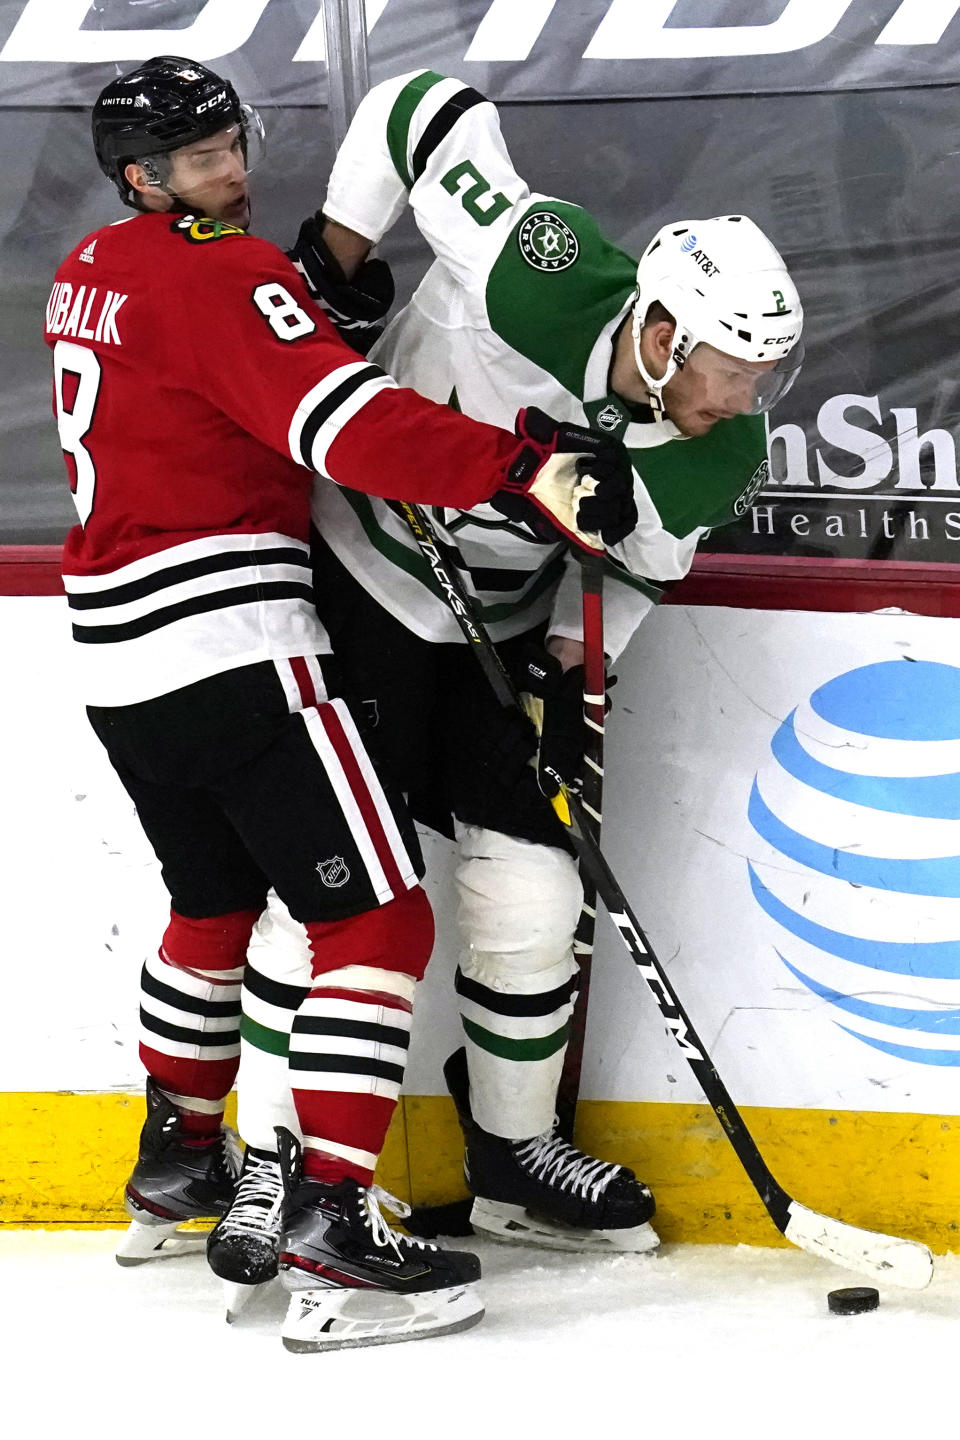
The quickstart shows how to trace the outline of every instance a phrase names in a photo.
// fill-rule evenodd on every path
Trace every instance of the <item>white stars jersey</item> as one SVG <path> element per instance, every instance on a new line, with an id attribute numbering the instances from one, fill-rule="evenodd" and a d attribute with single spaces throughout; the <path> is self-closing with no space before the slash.
<path id="1" fill-rule="evenodd" d="M 744 417 L 718 422 L 704 438 L 686 439 L 646 408 L 635 414 L 608 387 L 613 339 L 632 306 L 636 263 L 604 238 L 589 214 L 573 204 L 530 192 L 506 154 L 495 107 L 460 81 L 423 70 L 382 83 L 363 99 L 335 163 L 324 212 L 377 243 L 408 202 L 436 260 L 410 303 L 394 320 L 372 355 L 401 382 L 478 419 L 509 426 L 519 404 L 536 405 L 553 417 L 618 435 L 632 452 L 639 523 L 635 533 L 609 553 L 607 616 L 607 649 L 616 656 L 666 583 L 683 577 L 706 530 L 738 519 L 765 474 L 766 440 L 762 417 Z M 448 507 L 434 514 L 495 639 L 517 634 L 550 615 L 555 634 L 580 635 L 578 580 L 561 547 L 541 544 L 485 504 L 468 510 Z M 377 498 L 337 490 L 321 480 L 314 490 L 313 517 L 337 554 L 385 608 L 426 640 L 458 641 L 463 638 L 443 602 L 430 588 L 428 574 L 401 519 Z"/>

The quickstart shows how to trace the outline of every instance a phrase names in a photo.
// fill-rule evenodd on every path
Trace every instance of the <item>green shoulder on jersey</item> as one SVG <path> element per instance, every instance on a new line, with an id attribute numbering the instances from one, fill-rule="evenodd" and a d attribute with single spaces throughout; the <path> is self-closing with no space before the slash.
<path id="1" fill-rule="evenodd" d="M 492 329 L 504 342 L 555 377 L 567 391 L 583 399 L 586 366 L 601 330 L 623 309 L 635 285 L 636 262 L 604 238 L 592 217 L 579 207 L 566 202 L 551 200 L 532 202 L 517 221 L 491 269 L 486 288 L 487 311 Z M 551 257 L 537 237 L 552 229 L 556 231 L 555 256 Z"/>
<path id="2" fill-rule="evenodd" d="M 706 436 L 668 442 L 660 446 L 631 451 L 631 459 L 656 507 L 664 529 L 680 540 L 698 528 L 713 529 L 736 522 L 745 514 L 750 503 L 766 481 L 769 472 L 764 421 L 761 416 L 741 416 L 718 422 Z M 630 573 L 615 557 L 607 555 L 607 573 L 658 603 L 664 594 L 664 585 Z"/>
<path id="3" fill-rule="evenodd" d="M 664 529 L 679 539 L 700 527 L 711 529 L 735 522 L 744 515 L 750 502 L 765 481 L 768 468 L 764 417 L 742 415 L 717 422 L 707 434 L 633 452 L 631 458 L 659 512 Z"/>
<path id="4" fill-rule="evenodd" d="M 631 450 L 631 458 L 657 510 L 663 528 L 679 540 L 699 529 L 713 529 L 736 522 L 745 514 L 749 504 L 766 481 L 769 472 L 765 428 L 762 416 L 741 416 L 718 422 L 707 435 L 684 440 L 674 439 L 660 446 Z M 659 602 L 664 592 L 663 585 L 629 572 L 618 560 L 608 555 L 608 574 Z"/>

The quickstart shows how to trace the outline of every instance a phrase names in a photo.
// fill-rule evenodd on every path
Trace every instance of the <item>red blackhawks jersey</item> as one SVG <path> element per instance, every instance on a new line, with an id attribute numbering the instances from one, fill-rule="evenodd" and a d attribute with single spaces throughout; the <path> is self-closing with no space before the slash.
<path id="1" fill-rule="evenodd" d="M 314 472 L 372 495 L 468 509 L 493 494 L 515 445 L 511 436 L 418 397 L 348 348 L 310 298 L 299 273 L 276 246 L 215 221 L 151 213 L 108 226 L 85 238 L 59 267 L 47 307 L 45 337 L 54 352 L 54 411 L 79 519 L 64 545 L 64 577 L 87 703 L 111 707 L 145 700 L 231 668 L 266 660 L 328 652 L 329 642 L 313 608 L 308 548 L 309 496 Z"/>

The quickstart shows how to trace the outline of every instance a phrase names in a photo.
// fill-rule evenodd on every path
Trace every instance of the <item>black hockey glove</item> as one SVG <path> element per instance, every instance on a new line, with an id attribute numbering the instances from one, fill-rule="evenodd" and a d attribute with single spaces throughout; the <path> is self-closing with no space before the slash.
<path id="1" fill-rule="evenodd" d="M 310 217 L 301 225 L 296 244 L 287 254 L 304 279 L 311 294 L 328 316 L 344 340 L 360 354 L 366 354 L 383 331 L 383 322 L 395 298 L 395 286 L 389 266 L 380 259 L 367 260 L 359 266 L 352 279 L 348 281 L 339 263 L 323 239 L 323 217 L 319 214 Z"/>
<path id="2" fill-rule="evenodd" d="M 537 753 L 538 738 L 531 720 L 517 708 L 509 707 L 501 712 L 497 724 L 489 728 L 475 747 L 474 758 L 482 772 L 489 790 L 512 796 L 517 786 L 523 779 Z"/>
<path id="3" fill-rule="evenodd" d="M 580 665 L 564 670 L 559 660 L 540 646 L 531 645 L 523 654 L 513 674 L 528 713 L 540 735 L 537 756 L 537 778 L 540 791 L 551 800 L 559 791 L 561 779 L 570 789 L 579 790 L 586 737 L 584 713 L 584 667 Z M 608 691 L 616 682 L 616 676 L 609 676 L 606 681 Z M 604 704 L 609 711 L 610 701 L 608 695 Z"/>
<path id="4" fill-rule="evenodd" d="M 489 504 L 511 519 L 525 524 L 539 540 L 554 541 L 562 535 L 588 551 L 619 543 L 636 527 L 638 516 L 633 491 L 633 474 L 628 452 L 620 442 L 573 425 L 558 422 L 532 406 L 518 413 L 515 430 L 522 443 L 509 465 L 504 485 L 491 498 Z"/>

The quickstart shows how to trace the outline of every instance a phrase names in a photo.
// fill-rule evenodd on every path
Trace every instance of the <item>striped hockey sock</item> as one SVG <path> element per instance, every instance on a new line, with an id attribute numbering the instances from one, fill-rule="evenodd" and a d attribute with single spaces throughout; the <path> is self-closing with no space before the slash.
<path id="1" fill-rule="evenodd" d="M 307 1176 L 334 1181 L 350 1176 L 369 1186 L 401 1088 L 406 1062 L 416 982 L 425 971 L 434 939 L 433 915 L 422 888 L 414 887 L 392 902 L 363 914 L 330 923 L 309 923 L 306 928 L 313 956 L 313 986 L 293 1022 L 289 1053 L 290 1082 L 304 1143 L 304 1169 Z"/>
<path id="2" fill-rule="evenodd" d="M 545 1131 L 552 1123 L 558 1085 L 568 1038 L 578 978 L 566 963 L 544 973 L 512 978 L 511 990 L 491 987 L 457 970 L 455 983 L 465 1037 L 474 1113 L 482 1127 L 507 1138 L 524 1139 Z"/>
<path id="3" fill-rule="evenodd" d="M 310 993 L 310 952 L 303 930 L 300 965 L 296 967 L 280 945 L 261 944 L 251 948 L 242 987 L 241 1056 L 237 1087 L 238 1103 L 238 1130 L 246 1143 L 263 1152 L 276 1150 L 275 1126 L 281 1125 L 299 1136 L 299 1123 L 291 1094 L 289 1067 L 290 1036 L 295 1015 Z"/>
<path id="4" fill-rule="evenodd" d="M 168 1100 L 180 1111 L 185 1132 L 197 1140 L 217 1134 L 221 1125 L 225 1100 L 235 1080 L 240 1051 L 240 992 L 246 949 L 257 911 L 246 911 L 195 920 L 173 913 L 158 955 L 145 961 L 141 976 L 141 1061 Z"/>
<path id="5" fill-rule="evenodd" d="M 290 1043 L 290 1082 L 304 1140 L 304 1172 L 313 1178 L 336 1181 L 350 1174 L 365 1186 L 370 1185 L 402 1084 L 409 1042 L 415 981 L 413 976 L 366 966 L 350 966 L 323 976 L 310 992 L 294 1020 Z"/>

